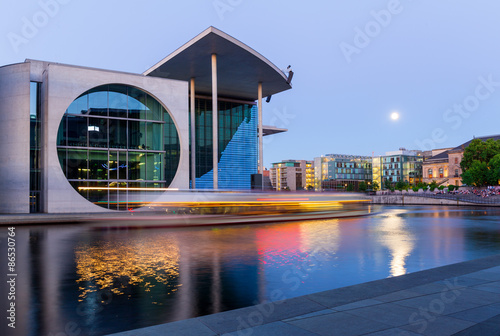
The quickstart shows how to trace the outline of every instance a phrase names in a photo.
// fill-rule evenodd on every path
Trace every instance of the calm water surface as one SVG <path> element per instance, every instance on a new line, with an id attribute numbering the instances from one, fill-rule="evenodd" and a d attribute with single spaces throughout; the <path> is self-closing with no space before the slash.
<path id="1" fill-rule="evenodd" d="M 86 226 L 49 226 L 17 227 L 17 329 L 10 335 L 103 335 L 247 306 L 273 298 L 288 298 L 402 274 L 500 253 L 500 209 L 479 209 L 448 207 L 385 207 L 380 214 L 368 217 L 335 220 L 320 220 L 290 223 L 196 228 L 126 230 L 96 230 Z M 2 312 L 5 305 L 5 285 L 2 281 Z M 8 274 L 5 263 L 0 264 L 1 274 Z M 2 235 L 2 248 L 7 244 Z"/>

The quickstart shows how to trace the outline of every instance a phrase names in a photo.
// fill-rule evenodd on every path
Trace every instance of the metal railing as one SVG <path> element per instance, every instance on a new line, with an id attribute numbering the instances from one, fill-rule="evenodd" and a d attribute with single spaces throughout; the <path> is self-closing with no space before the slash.
<path id="1" fill-rule="evenodd" d="M 444 199 L 458 201 L 468 202 L 478 204 L 496 204 L 500 205 L 500 197 L 499 195 L 484 197 L 473 194 L 435 194 L 431 192 L 423 192 L 419 193 L 407 193 L 402 195 L 409 197 L 422 197 L 438 199 Z"/>

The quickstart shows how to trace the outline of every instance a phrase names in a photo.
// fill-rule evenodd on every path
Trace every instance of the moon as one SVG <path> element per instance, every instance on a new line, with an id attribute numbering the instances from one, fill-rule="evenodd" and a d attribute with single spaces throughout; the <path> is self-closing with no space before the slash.
<path id="1" fill-rule="evenodd" d="M 390 116 L 391 119 L 395 121 L 399 119 L 399 113 L 397 112 L 392 112 Z"/>

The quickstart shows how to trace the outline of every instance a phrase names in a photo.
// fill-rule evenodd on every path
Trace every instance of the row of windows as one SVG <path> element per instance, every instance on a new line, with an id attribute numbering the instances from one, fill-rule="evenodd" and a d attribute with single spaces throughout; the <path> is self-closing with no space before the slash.
<path id="1" fill-rule="evenodd" d="M 108 148 L 131 149 L 154 150 L 162 150 L 163 124 L 159 123 L 140 121 L 116 119 L 92 118 L 68 115 L 66 114 L 63 118 L 58 133 L 57 142 L 57 146 L 88 147 Z"/>
<path id="2" fill-rule="evenodd" d="M 164 158 L 164 153 L 139 152 L 96 150 L 89 150 L 67 149 L 59 148 L 58 153 L 61 166 L 66 176 L 71 176 L 70 180 L 143 180 L 160 181 L 164 182 L 163 170 Z"/>

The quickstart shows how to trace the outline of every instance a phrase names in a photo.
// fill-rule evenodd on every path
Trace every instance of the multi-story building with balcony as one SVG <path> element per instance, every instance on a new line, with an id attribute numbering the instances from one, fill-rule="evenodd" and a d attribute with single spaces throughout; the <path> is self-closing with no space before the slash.
<path id="1" fill-rule="evenodd" d="M 285 160 L 281 162 L 273 163 L 270 172 L 271 183 L 276 191 L 285 190 L 293 191 L 298 190 L 308 189 L 308 187 L 314 185 L 314 165 L 313 161 L 301 160 Z"/>
<path id="2" fill-rule="evenodd" d="M 386 152 L 386 154 L 382 156 L 373 157 L 373 165 L 375 173 L 373 179 L 375 181 L 383 188 L 387 182 L 391 183 L 403 182 L 407 182 L 413 185 L 422 182 L 422 163 L 423 159 L 421 151 L 412 150 L 408 150 L 404 148 L 400 148 L 398 151 Z"/>

